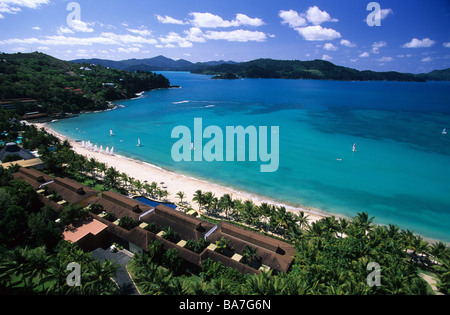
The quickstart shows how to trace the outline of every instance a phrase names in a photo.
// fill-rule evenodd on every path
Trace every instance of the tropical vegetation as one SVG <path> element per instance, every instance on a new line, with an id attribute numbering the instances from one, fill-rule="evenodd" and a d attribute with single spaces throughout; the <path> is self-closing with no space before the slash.
<path id="1" fill-rule="evenodd" d="M 140 92 L 161 88 L 170 88 L 170 81 L 163 76 L 144 71 L 131 72 L 118 70 L 92 64 L 75 64 L 57 59 L 45 54 L 36 52 L 34 53 L 0 54 L 0 99 L 32 98 L 38 101 L 39 107 L 34 106 L 30 107 L 18 102 L 12 104 L 16 113 L 22 115 L 28 112 L 38 111 L 42 113 L 53 114 L 78 113 L 82 111 L 104 110 L 108 108 L 110 101 L 131 98 Z"/>

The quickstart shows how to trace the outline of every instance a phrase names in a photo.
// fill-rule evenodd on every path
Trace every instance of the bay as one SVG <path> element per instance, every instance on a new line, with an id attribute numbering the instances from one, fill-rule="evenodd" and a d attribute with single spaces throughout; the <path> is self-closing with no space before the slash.
<path id="1" fill-rule="evenodd" d="M 356 82 L 266 79 L 213 80 L 208 76 L 179 72 L 160 72 L 181 88 L 145 92 L 141 98 L 115 102 L 120 106 L 114 110 L 98 113 L 83 114 L 78 117 L 53 123 L 51 127 L 62 134 L 76 140 L 85 140 L 115 148 L 115 153 L 154 164 L 163 168 L 298 206 L 311 207 L 327 213 L 352 217 L 363 211 L 376 218 L 375 222 L 381 224 L 395 224 L 404 229 L 410 229 L 426 237 L 450 242 L 450 188 L 450 135 L 442 135 L 443 128 L 450 129 L 450 82 L 407 83 L 403 82 Z M 260 173 L 261 162 L 175 162 L 170 153 L 176 140 L 171 138 L 172 130 L 178 126 L 186 126 L 194 131 L 194 118 L 202 118 L 204 127 L 219 126 L 225 132 L 226 126 L 279 126 L 279 170 L 274 173 Z M 352 148 L 356 142 L 358 151 L 353 153 Z M 137 148 L 138 137 L 143 146 Z M 116 136 L 109 137 L 110 128 Z"/>

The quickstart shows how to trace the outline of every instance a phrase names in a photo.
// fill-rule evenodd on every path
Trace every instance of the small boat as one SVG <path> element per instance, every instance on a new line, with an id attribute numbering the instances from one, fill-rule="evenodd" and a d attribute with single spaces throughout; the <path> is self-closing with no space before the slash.
<path id="1" fill-rule="evenodd" d="M 356 142 L 353 147 L 353 152 L 357 152 L 356 146 Z"/>
<path id="2" fill-rule="evenodd" d="M 110 131 L 110 136 L 115 136 L 111 128 Z"/>
<path id="3" fill-rule="evenodd" d="M 443 135 L 447 135 L 447 131 L 445 127 L 442 132 Z"/>
<path id="4" fill-rule="evenodd" d="M 191 142 L 191 148 L 192 152 L 194 149 L 195 151 L 194 142 Z"/>
<path id="5" fill-rule="evenodd" d="M 113 156 L 114 154 L 114 147 L 112 147 L 109 153 L 109 155 Z"/>
<path id="6" fill-rule="evenodd" d="M 138 142 L 137 146 L 140 147 L 142 146 L 139 138 L 138 141 Z"/>

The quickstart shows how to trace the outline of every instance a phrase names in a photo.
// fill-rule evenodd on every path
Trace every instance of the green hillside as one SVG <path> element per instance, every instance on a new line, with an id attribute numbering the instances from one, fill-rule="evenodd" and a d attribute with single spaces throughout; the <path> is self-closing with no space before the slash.
<path id="1" fill-rule="evenodd" d="M 36 99 L 41 106 L 40 111 L 51 114 L 63 112 L 68 113 L 77 113 L 87 110 L 98 110 L 107 109 L 109 101 L 134 97 L 136 93 L 159 88 L 166 88 L 170 86 L 170 82 L 163 76 L 148 72 L 140 71 L 136 73 L 111 69 L 101 66 L 96 66 L 89 64 L 75 64 L 57 59 L 45 54 L 36 52 L 28 54 L 0 54 L 0 99 L 30 98 Z M 17 114 L 22 114 L 27 111 L 27 108 L 16 108 Z"/>
<path id="2" fill-rule="evenodd" d="M 359 71 L 355 69 L 335 65 L 330 62 L 322 60 L 307 61 L 289 60 L 259 59 L 238 64 L 224 64 L 197 71 L 199 73 L 213 75 L 219 75 L 227 73 L 232 73 L 240 77 L 249 78 L 270 78 L 293 79 L 307 79 L 368 81 L 377 80 L 423 82 L 425 80 L 414 75 L 395 72 L 387 72 Z"/>

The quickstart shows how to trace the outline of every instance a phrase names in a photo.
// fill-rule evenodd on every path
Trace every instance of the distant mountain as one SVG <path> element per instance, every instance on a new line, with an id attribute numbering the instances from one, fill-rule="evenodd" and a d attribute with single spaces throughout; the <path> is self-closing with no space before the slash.
<path id="1" fill-rule="evenodd" d="M 200 71 L 206 68 L 223 64 L 235 64 L 231 61 L 213 61 L 201 63 L 193 63 L 183 59 L 174 60 L 161 55 L 152 58 L 140 59 L 132 59 L 120 61 L 115 61 L 100 59 L 82 59 L 72 60 L 73 63 L 85 63 L 99 65 L 120 70 L 133 71 L 141 70 L 142 71 L 193 71 L 191 70 Z"/>
<path id="2" fill-rule="evenodd" d="M 397 72 L 385 72 L 361 71 L 346 67 L 338 66 L 330 62 L 322 60 L 304 61 L 288 60 L 258 59 L 252 61 L 236 64 L 223 64 L 199 70 L 194 72 L 203 74 L 214 75 L 222 75 L 231 73 L 244 78 L 269 78 L 292 79 L 310 79 L 331 80 L 380 81 L 395 81 L 424 82 L 425 79 L 412 74 L 401 73 Z"/>
<path id="3" fill-rule="evenodd" d="M 153 58 L 141 59 L 132 59 L 120 61 L 115 61 L 99 59 L 80 59 L 71 61 L 74 63 L 85 63 L 99 65 L 120 70 L 133 71 L 189 71 L 195 73 L 218 76 L 233 75 L 244 78 L 265 78 L 298 79 L 338 80 L 355 81 L 393 81 L 422 82 L 435 80 L 438 81 L 450 81 L 450 69 L 438 70 L 429 73 L 419 74 L 401 73 L 393 71 L 388 72 L 362 71 L 351 68 L 336 65 L 328 61 L 320 60 L 307 61 L 289 60 L 260 59 L 239 63 L 231 61 L 214 61 L 193 63 L 183 59 L 175 60 L 162 56 L 158 56 Z"/>
<path id="4" fill-rule="evenodd" d="M 437 70 L 427 73 L 418 74 L 417 76 L 422 78 L 428 81 L 450 81 L 450 68 L 446 68 L 448 69 L 438 70 Z"/>

